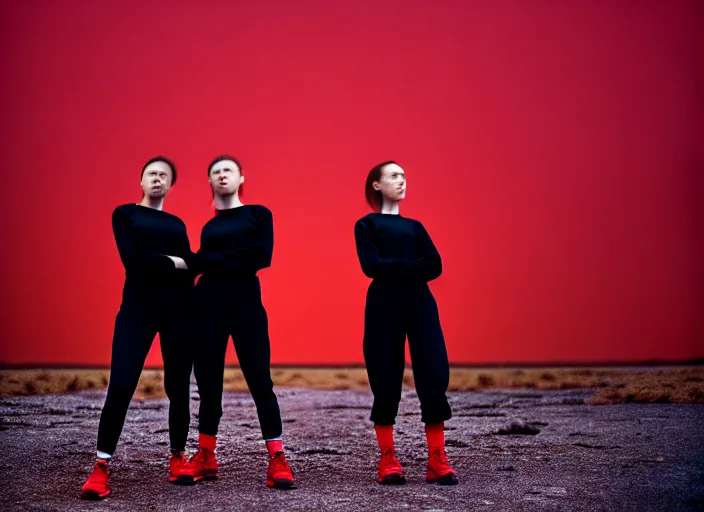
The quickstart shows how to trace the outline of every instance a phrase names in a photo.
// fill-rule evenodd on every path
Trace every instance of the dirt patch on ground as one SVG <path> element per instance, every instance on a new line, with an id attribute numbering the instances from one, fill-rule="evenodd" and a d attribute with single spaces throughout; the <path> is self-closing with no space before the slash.
<path id="1" fill-rule="evenodd" d="M 409 483 L 392 489 L 375 483 L 378 450 L 368 417 L 372 399 L 368 392 L 279 388 L 278 393 L 284 421 L 284 444 L 297 479 L 297 489 L 287 492 L 268 489 L 264 484 L 266 457 L 254 406 L 248 393 L 226 393 L 217 453 L 221 469 L 221 480 L 181 488 L 167 483 L 168 461 L 167 400 L 133 400 L 112 466 L 112 495 L 100 504 L 78 500 L 81 485 L 92 467 L 98 423 L 105 392 L 89 391 L 66 394 L 5 397 L 0 400 L 0 496 L 3 510 L 187 510 L 308 511 L 407 510 L 411 511 L 524 510 L 642 510 L 657 511 L 690 510 L 704 507 L 704 445 L 701 434 L 704 406 L 689 404 L 623 404 L 604 406 L 589 405 L 594 389 L 451 392 L 449 396 L 455 417 L 446 424 L 447 452 L 460 478 L 459 486 L 443 488 L 424 483 L 426 448 L 417 397 L 412 390 L 404 391 L 396 429 L 397 450 Z M 192 384 L 192 419 L 188 451 L 196 450 L 198 393 Z"/>
<path id="2" fill-rule="evenodd" d="M 607 404 L 628 402 L 661 403 L 704 403 L 704 366 L 685 367 L 617 368 L 452 368 L 449 391 L 473 391 L 499 389 L 559 390 L 589 388 L 598 390 L 590 400 L 594 404 Z M 55 394 L 88 390 L 103 390 L 108 384 L 109 370 L 56 370 L 34 369 L 30 370 L 0 370 L 0 395 L 14 396 L 18 395 Z M 276 386 L 332 390 L 368 390 L 367 372 L 362 368 L 325 369 L 273 368 L 272 377 Z M 145 370 L 141 377 L 136 396 L 140 398 L 164 398 L 163 370 Z M 247 391 L 247 385 L 239 368 L 227 368 L 225 374 L 225 390 L 234 392 Z M 404 387 L 411 390 L 414 385 L 412 371 L 407 369 L 404 376 Z"/>

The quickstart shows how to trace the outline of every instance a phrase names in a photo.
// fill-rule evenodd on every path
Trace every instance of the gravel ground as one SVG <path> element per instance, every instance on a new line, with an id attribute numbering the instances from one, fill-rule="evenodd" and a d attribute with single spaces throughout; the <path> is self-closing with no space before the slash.
<path id="1" fill-rule="evenodd" d="M 267 460 L 252 400 L 247 393 L 226 393 L 217 453 L 221 479 L 185 488 L 167 483 L 168 461 L 167 400 L 134 401 L 112 464 L 111 495 L 101 503 L 78 500 L 81 485 L 92 468 L 99 416 L 105 392 L 0 398 L 0 467 L 2 510 L 245 510 L 249 511 L 382 510 L 466 511 L 471 510 L 634 510 L 704 510 L 704 404 L 658 404 L 584 405 L 593 390 L 461 392 L 449 394 L 455 417 L 446 424 L 447 451 L 461 481 L 457 487 L 442 487 L 424 483 L 426 447 L 417 398 L 413 391 L 405 391 L 396 429 L 397 452 L 410 480 L 405 486 L 388 487 L 375 484 L 377 451 L 373 430 L 368 418 L 371 396 L 362 392 L 300 389 L 277 389 L 284 418 L 284 446 L 296 477 L 297 488 L 290 491 L 269 490 L 264 484 Z M 188 451 L 196 451 L 198 393 L 193 387 L 192 420 Z"/>

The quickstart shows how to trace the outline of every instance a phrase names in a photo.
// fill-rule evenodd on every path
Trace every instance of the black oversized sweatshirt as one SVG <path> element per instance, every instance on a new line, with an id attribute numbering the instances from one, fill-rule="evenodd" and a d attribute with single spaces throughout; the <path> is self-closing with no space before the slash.
<path id="1" fill-rule="evenodd" d="M 376 213 L 371 213 L 357 221 L 354 228 L 357 253 L 364 274 L 375 280 L 400 283 L 428 282 L 440 276 L 442 272 L 441 258 L 428 233 L 419 221 L 397 215 Z"/>
<path id="2" fill-rule="evenodd" d="M 155 280 L 162 282 L 171 280 L 181 281 L 185 278 L 193 278 L 193 272 L 175 268 L 175 263 L 167 256 L 174 256 L 182 258 L 190 268 L 193 258 L 185 224 L 181 219 L 174 215 L 163 211 L 135 204 L 126 204 L 115 208 L 112 217 L 112 226 L 119 254 L 129 280 L 147 282 Z"/>
<path id="3" fill-rule="evenodd" d="M 201 233 L 201 245 L 197 255 L 197 272 L 207 276 L 234 277 L 234 278 L 255 276 L 258 271 L 271 265 L 273 249 L 273 220 L 271 211 L 262 205 L 244 205 L 239 207 L 216 211 L 216 215 L 205 224 Z"/>

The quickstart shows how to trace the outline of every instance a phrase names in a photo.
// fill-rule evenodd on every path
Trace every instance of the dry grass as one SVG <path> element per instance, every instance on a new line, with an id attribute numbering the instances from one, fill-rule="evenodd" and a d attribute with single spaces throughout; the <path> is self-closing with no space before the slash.
<path id="1" fill-rule="evenodd" d="M 682 368 L 675 371 L 659 371 L 640 375 L 636 378 L 616 383 L 598 391 L 589 401 L 593 404 L 605 404 L 627 402 L 672 403 L 704 403 L 704 370 L 701 366 L 693 368 Z"/>
<path id="2" fill-rule="evenodd" d="M 604 368 L 452 368 L 449 391 L 462 391 L 523 388 L 545 390 L 580 388 L 597 388 L 590 404 L 603 404 L 629 402 L 704 403 L 704 366 L 686 367 L 663 367 L 636 369 Z M 30 395 L 104 389 L 108 384 L 109 370 L 34 370 L 0 370 L 0 395 Z M 272 377 L 276 386 L 304 388 L 369 391 L 366 371 L 361 368 L 339 369 L 299 369 L 273 368 Z M 144 370 L 136 394 L 137 398 L 162 398 L 164 394 L 162 370 Z M 224 386 L 227 391 L 246 391 L 247 387 L 242 372 L 235 368 L 228 368 L 225 373 Z M 404 376 L 404 386 L 413 387 L 413 373 L 407 369 Z"/>
<path id="3" fill-rule="evenodd" d="M 104 389 L 108 383 L 109 371 L 103 370 L 56 370 L 33 369 L 29 370 L 0 370 L 0 395 L 29 395 L 53 393 L 62 393 L 86 390 Z"/>

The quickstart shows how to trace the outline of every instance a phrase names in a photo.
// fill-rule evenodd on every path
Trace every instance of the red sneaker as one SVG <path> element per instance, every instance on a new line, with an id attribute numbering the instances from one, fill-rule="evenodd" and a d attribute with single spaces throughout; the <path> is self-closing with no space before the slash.
<path id="1" fill-rule="evenodd" d="M 450 466 L 444 448 L 435 448 L 430 451 L 427 468 L 426 477 L 426 482 L 436 483 L 440 485 L 455 485 L 459 483 L 455 472 Z"/>
<path id="2" fill-rule="evenodd" d="M 281 489 L 291 489 L 294 485 L 294 478 L 290 467 L 282 451 L 278 451 L 269 457 L 269 464 L 267 473 L 266 486 Z"/>
<path id="3" fill-rule="evenodd" d="M 403 469 L 396 456 L 394 449 L 390 447 L 386 447 L 382 452 L 379 464 L 379 470 L 378 483 L 385 485 L 398 485 L 405 484 L 406 480 L 403 474 Z"/>
<path id="4" fill-rule="evenodd" d="M 218 465 L 214 451 L 201 447 L 199 450 L 188 462 L 193 472 L 194 481 L 209 480 L 218 478 Z"/>
<path id="5" fill-rule="evenodd" d="M 92 500 L 99 500 L 108 496 L 111 491 L 108 487 L 109 470 L 107 461 L 100 459 L 98 459 L 92 473 L 82 487 L 81 499 Z"/>
<path id="6" fill-rule="evenodd" d="M 170 461 L 170 473 L 168 479 L 169 482 L 181 485 L 195 485 L 195 469 L 193 465 L 189 464 L 185 456 L 182 452 L 176 453 L 172 453 Z"/>

